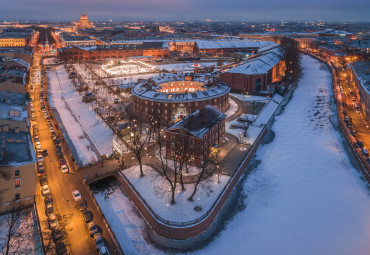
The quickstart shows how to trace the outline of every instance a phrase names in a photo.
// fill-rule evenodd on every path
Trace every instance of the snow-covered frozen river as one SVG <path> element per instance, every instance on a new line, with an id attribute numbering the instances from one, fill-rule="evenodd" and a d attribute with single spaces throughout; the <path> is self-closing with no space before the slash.
<path id="1" fill-rule="evenodd" d="M 330 108 L 331 88 L 330 74 L 320 62 L 308 56 L 302 56 L 303 75 L 291 101 L 281 115 L 277 116 L 272 128 L 275 133 L 274 139 L 271 143 L 261 146 L 257 153 L 257 159 L 262 160 L 258 166 L 246 179 L 242 186 L 246 197 L 244 201 L 246 208 L 236 214 L 215 239 L 202 249 L 195 252 L 197 254 L 279 254 L 283 255 L 296 254 L 313 254 L 317 255 L 331 254 L 342 255 L 353 254 L 360 255 L 370 254 L 370 205 L 369 186 L 363 181 L 359 172 L 351 163 L 339 133 L 333 126 L 329 119 L 334 113 Z"/>

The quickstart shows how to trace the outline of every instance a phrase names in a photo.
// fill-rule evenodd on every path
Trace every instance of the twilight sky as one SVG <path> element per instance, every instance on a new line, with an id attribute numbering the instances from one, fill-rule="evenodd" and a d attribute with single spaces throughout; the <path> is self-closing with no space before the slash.
<path id="1" fill-rule="evenodd" d="M 14 20 L 18 18 L 20 20 L 78 20 L 82 12 L 86 12 L 91 21 L 108 19 L 119 20 L 200 20 L 205 19 L 228 20 L 268 21 L 277 20 L 313 20 L 336 21 L 370 21 L 370 0 L 0 0 L 0 20 Z"/>

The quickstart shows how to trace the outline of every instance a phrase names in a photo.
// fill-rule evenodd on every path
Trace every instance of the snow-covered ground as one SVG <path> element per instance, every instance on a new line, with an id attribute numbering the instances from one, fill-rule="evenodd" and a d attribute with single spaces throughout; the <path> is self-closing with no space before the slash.
<path id="1" fill-rule="evenodd" d="M 80 97 L 73 87 L 63 66 L 58 66 L 55 71 L 48 71 L 49 87 L 50 104 L 57 109 L 66 130 L 75 147 L 79 158 L 83 165 L 90 163 L 95 163 L 98 159 L 98 154 L 102 155 L 106 154 L 108 155 L 112 153 L 112 145 L 113 133 L 93 110 L 89 108 L 87 104 L 82 102 Z M 98 152 L 92 151 L 92 144 L 97 148 Z"/>
<path id="2" fill-rule="evenodd" d="M 244 192 L 247 196 L 244 202 L 247 208 L 238 213 L 215 240 L 197 253 L 202 254 L 280 254 L 322 255 L 329 254 L 344 255 L 351 254 L 362 255 L 369 254 L 370 246 L 370 208 L 369 187 L 362 179 L 359 173 L 351 164 L 347 154 L 344 150 L 341 136 L 333 127 L 329 120 L 333 114 L 329 107 L 331 78 L 329 72 L 315 59 L 306 56 L 302 58 L 303 75 L 291 101 L 281 115 L 277 117 L 272 129 L 275 133 L 274 141 L 263 146 L 257 151 L 257 158 L 263 161 L 249 176 L 243 186 Z"/>
<path id="3" fill-rule="evenodd" d="M 279 106 L 283 98 L 281 95 L 275 94 L 273 98 L 267 102 L 257 117 L 254 116 L 256 115 L 244 114 L 243 117 L 254 121 L 248 128 L 245 137 L 244 134 L 245 132 L 242 125 L 248 126 L 245 122 L 244 124 L 239 122 L 235 119 L 231 121 L 226 123 L 226 132 L 233 135 L 239 139 L 242 138 L 242 143 L 247 144 L 253 144 L 259 135 L 262 131 L 264 126 L 268 123 L 272 116 Z M 231 128 L 231 126 L 237 126 L 241 128 Z"/>
<path id="4" fill-rule="evenodd" d="M 230 178 L 227 176 L 221 175 L 219 184 L 216 175 L 199 183 L 198 189 L 193 202 L 189 202 L 188 199 L 193 192 L 194 184 L 185 184 L 185 191 L 181 191 L 181 185 L 178 184 L 175 197 L 176 205 L 170 205 L 171 196 L 170 185 L 164 177 L 150 167 L 145 165 L 144 164 L 143 169 L 145 176 L 141 179 L 140 174 L 139 166 L 132 167 L 124 170 L 122 172 L 135 187 L 145 200 L 158 215 L 170 221 L 180 222 L 178 223 L 194 220 L 206 213 L 211 207 L 217 197 L 224 187 L 227 182 Z M 199 207 L 202 209 L 196 211 L 194 207 Z"/>
<path id="5" fill-rule="evenodd" d="M 229 102 L 230 106 L 228 110 L 225 113 L 227 117 L 228 117 L 232 116 L 238 109 L 238 106 L 234 99 L 233 100 L 230 96 L 229 98 Z"/>

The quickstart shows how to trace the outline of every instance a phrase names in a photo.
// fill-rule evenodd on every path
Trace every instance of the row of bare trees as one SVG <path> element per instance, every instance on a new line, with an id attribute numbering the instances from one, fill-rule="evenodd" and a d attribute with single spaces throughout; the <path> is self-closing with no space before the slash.
<path id="1" fill-rule="evenodd" d="M 140 177 L 144 177 L 143 166 L 143 158 L 145 155 L 145 151 L 149 149 L 155 153 L 158 150 L 161 172 L 171 187 L 171 204 L 175 204 L 175 193 L 179 185 L 181 186 L 181 190 L 184 191 L 185 187 L 183 178 L 184 172 L 188 174 L 189 164 L 193 153 L 193 149 L 189 141 L 190 135 L 184 135 L 182 142 L 177 144 L 176 148 L 174 148 L 175 155 L 168 155 L 166 148 L 166 140 L 164 131 L 158 118 L 151 118 L 148 124 L 144 124 L 143 121 L 131 119 L 130 122 L 130 126 L 126 133 L 126 145 L 129 151 L 133 153 L 139 165 L 140 171 Z M 205 153 L 201 165 L 199 166 L 200 171 L 196 180 L 193 191 L 188 200 L 192 201 L 198 189 L 198 187 L 204 175 L 206 168 L 210 166 L 213 160 L 209 157 L 209 153 Z"/>

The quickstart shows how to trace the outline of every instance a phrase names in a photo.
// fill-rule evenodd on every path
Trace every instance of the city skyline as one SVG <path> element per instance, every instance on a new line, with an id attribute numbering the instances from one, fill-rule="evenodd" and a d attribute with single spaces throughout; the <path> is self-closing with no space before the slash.
<path id="1" fill-rule="evenodd" d="M 179 0 L 175 1 L 163 0 L 156 1 L 140 0 L 134 2 L 128 1 L 109 0 L 105 1 L 94 1 L 82 0 L 76 1 L 66 0 L 68 1 L 57 0 L 52 2 L 44 0 L 37 0 L 31 1 L 21 0 L 17 0 L 15 6 L 14 2 L 7 2 L 3 3 L 0 12 L 3 21 L 12 21 L 18 19 L 22 21 L 33 20 L 58 20 L 62 21 L 77 20 L 81 12 L 86 12 L 92 21 L 115 20 L 141 20 L 176 21 L 181 20 L 185 21 L 209 19 L 219 21 L 316 21 L 370 21 L 368 11 L 370 7 L 370 3 L 363 0 L 355 0 L 350 2 L 342 0 L 337 1 L 331 0 L 321 1 L 317 0 L 309 1 L 305 0 L 292 3 L 286 0 L 277 2 L 271 0 L 267 0 L 260 2 L 235 0 L 227 2 L 219 0 L 212 1 L 206 0 L 199 2 L 192 0 L 187 1 Z"/>

